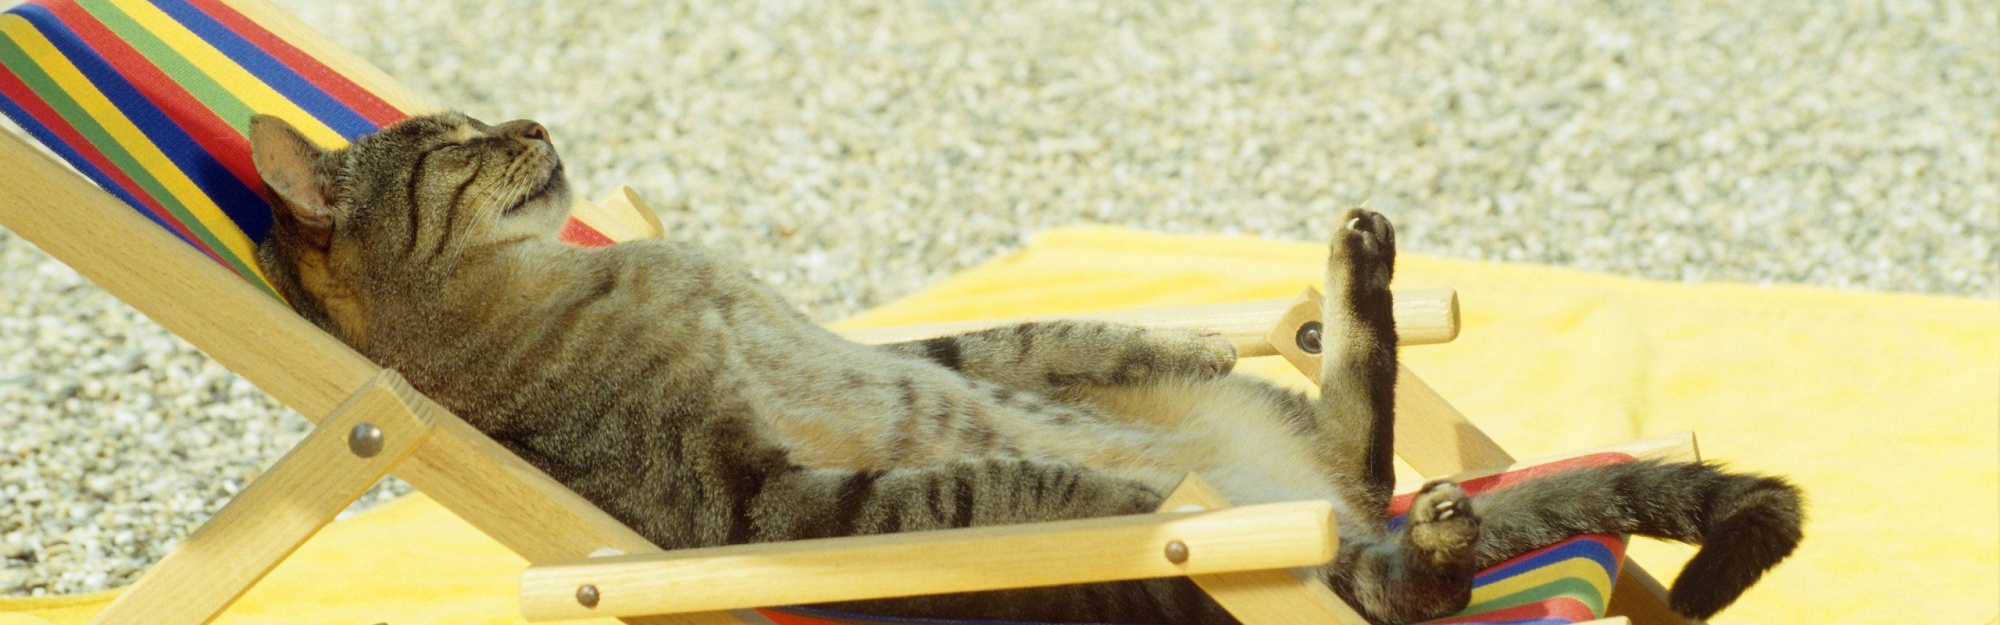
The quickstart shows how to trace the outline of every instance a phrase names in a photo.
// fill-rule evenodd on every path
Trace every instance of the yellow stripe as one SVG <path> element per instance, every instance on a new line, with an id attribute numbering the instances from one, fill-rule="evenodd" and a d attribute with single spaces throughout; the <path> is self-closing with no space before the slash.
<path id="1" fill-rule="evenodd" d="M 7 15 L 0 22 L 0 30 L 4 32 L 132 156 L 182 203 L 195 218 L 206 224 L 211 235 L 254 272 L 260 280 L 268 281 L 255 262 L 254 245 L 234 222 L 193 182 L 35 28 L 19 15 Z"/>
<path id="2" fill-rule="evenodd" d="M 315 142 L 330 149 L 344 147 L 347 143 L 345 138 L 279 93 L 234 61 L 150 3 L 139 0 L 111 0 L 112 4 L 179 54 L 254 111 L 283 118 Z M 226 120 L 233 124 L 247 124 L 249 120 Z"/>
<path id="3" fill-rule="evenodd" d="M 1476 604 L 1530 589 L 1558 579 L 1569 578 L 1581 579 L 1596 588 L 1601 598 L 1608 598 L 1610 594 L 1610 580 L 1602 566 L 1588 558 L 1573 558 L 1564 561 L 1533 569 L 1509 578 L 1475 588 L 1470 602 Z"/>

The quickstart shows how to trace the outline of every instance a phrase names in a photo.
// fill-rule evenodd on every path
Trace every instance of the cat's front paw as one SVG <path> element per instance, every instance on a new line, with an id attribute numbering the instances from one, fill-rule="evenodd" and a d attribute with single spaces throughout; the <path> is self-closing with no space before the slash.
<path id="1" fill-rule="evenodd" d="M 1422 559 L 1441 566 L 1453 567 L 1470 564 L 1473 556 L 1473 548 L 1478 538 L 1480 524 L 1467 494 L 1457 484 L 1447 481 L 1437 481 L 1426 484 L 1418 493 L 1408 512 L 1405 531 L 1409 549 Z"/>
<path id="2" fill-rule="evenodd" d="M 1368 291 L 1386 290 L 1392 277 L 1394 260 L 1396 254 L 1394 230 L 1388 219 L 1377 212 L 1361 208 L 1353 208 L 1340 219 L 1341 227 L 1332 239 L 1329 260 L 1330 279 L 1346 278 L 1345 284 L 1330 284 L 1329 288 L 1358 289 Z"/>

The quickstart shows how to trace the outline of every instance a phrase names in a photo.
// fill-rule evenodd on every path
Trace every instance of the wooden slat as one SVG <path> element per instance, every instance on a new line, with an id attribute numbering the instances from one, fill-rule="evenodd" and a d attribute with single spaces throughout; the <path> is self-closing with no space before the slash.
<path id="1" fill-rule="evenodd" d="M 433 423 L 432 415 L 407 403 L 417 395 L 399 377 L 385 371 L 312 431 L 307 437 L 227 504 L 92 620 L 96 625 L 196 625 L 208 623 L 357 498 L 430 435 Z M 373 457 L 361 458 L 349 450 L 349 431 L 363 423 L 374 424 L 382 433 L 382 447 Z"/>
<path id="2" fill-rule="evenodd" d="M 1277 355 L 1265 337 L 1273 323 L 1294 304 L 1293 298 L 1229 303 L 1033 316 L 878 328 L 843 330 L 837 332 L 852 341 L 868 344 L 902 342 L 976 331 L 1026 322 L 1065 319 L 1099 320 L 1162 328 L 1196 329 L 1218 332 L 1230 338 L 1237 348 L 1240 358 Z M 1400 344 L 1406 346 L 1449 342 L 1457 336 L 1459 323 L 1456 293 L 1450 287 L 1397 291 L 1395 313 L 1399 329 Z"/>
<path id="3" fill-rule="evenodd" d="M 1683 431 L 1581 450 L 1577 450 L 1518 461 L 1503 467 L 1469 470 L 1436 478 L 1461 482 L 1578 457 L 1602 453 L 1619 453 L 1629 455 L 1636 459 L 1681 462 L 1696 462 L 1701 459 L 1694 432 Z"/>
<path id="4" fill-rule="evenodd" d="M 1192 580 L 1244 625 L 1366 625 L 1366 621 L 1322 582 L 1305 575 L 1301 569 L 1270 569 L 1189 576 Z M 1159 506 L 1159 512 L 1185 511 L 1189 506 L 1205 510 L 1221 510 L 1232 505 L 1222 494 L 1195 474 L 1190 474 Z M 1334 538 L 1337 550 L 1337 534 Z"/>
<path id="5" fill-rule="evenodd" d="M 658 217 L 636 192 L 628 186 L 621 186 L 605 197 L 593 202 L 579 199 L 572 204 L 571 216 L 616 241 L 624 241 L 662 237 L 664 229 Z"/>
<path id="6" fill-rule="evenodd" d="M 1516 459 L 1501 447 L 1405 365 L 1399 364 L 1395 398 L 1396 420 L 1395 445 L 1397 455 L 1426 477 L 1454 474 L 1471 470 L 1504 467 L 1515 463 Z"/>
<path id="7" fill-rule="evenodd" d="M 532 621 L 638 614 L 658 614 L 1006 589 L 1313 565 L 1331 561 L 1335 542 L 1330 502 L 1307 501 L 1257 505 L 1218 511 L 1137 515 L 1053 522 L 696 549 L 632 556 L 615 556 L 531 567 L 523 576 L 520 595 L 524 615 Z M 1163 551 L 1171 540 L 1184 541 L 1190 555 L 1183 564 L 1168 562 Z M 575 599 L 580 585 L 595 586 L 600 604 L 586 608 Z"/>

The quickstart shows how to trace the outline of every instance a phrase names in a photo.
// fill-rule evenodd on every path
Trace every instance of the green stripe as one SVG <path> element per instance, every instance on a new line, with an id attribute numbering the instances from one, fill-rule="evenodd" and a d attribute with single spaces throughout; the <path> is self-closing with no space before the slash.
<path id="1" fill-rule="evenodd" d="M 278 295 L 214 236 L 205 223 L 193 217 L 188 209 L 171 193 L 66 92 L 54 79 L 11 39 L 0 36 L 0 62 L 9 66 L 22 81 L 122 171 L 172 214 L 186 229 L 208 245 L 210 249 L 235 271 L 254 284 L 258 284 L 273 295 Z M 145 207 L 133 207 L 141 211 Z"/>
<path id="2" fill-rule="evenodd" d="M 255 112 L 207 74 L 127 14 L 108 2 L 78 2 L 81 6 L 151 62 L 183 89 L 223 120 L 243 120 L 237 130 L 247 135 L 247 124 Z"/>
<path id="3" fill-rule="evenodd" d="M 1568 596 L 1576 599 L 1588 606 L 1595 613 L 1601 615 L 1605 612 L 1604 598 L 1600 595 L 1596 586 L 1585 580 L 1572 577 L 1565 577 L 1524 590 L 1471 605 L 1458 614 L 1465 615 L 1475 614 L 1532 603 L 1559 596 Z"/>
<path id="4" fill-rule="evenodd" d="M 255 112 L 206 73 L 112 3 L 81 1 L 77 4 L 168 77 L 203 106 L 223 120 L 242 120 L 243 127 L 231 126 L 247 137 L 247 124 Z M 235 272 L 276 299 L 283 301 L 283 297 L 247 265 L 249 261 L 238 257 L 227 247 L 215 242 L 206 222 L 195 219 L 189 230 L 204 229 L 203 237 Z"/>

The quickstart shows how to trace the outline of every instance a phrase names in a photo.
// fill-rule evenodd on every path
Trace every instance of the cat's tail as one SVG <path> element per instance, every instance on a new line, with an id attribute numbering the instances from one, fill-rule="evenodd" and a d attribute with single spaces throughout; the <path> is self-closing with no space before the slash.
<path id="1" fill-rule="evenodd" d="M 1669 594 L 1669 607 L 1683 616 L 1705 620 L 1733 602 L 1767 571 L 1791 554 L 1801 539 L 1805 505 L 1800 490 L 1782 478 L 1726 472 L 1710 463 L 1635 462 L 1569 470 L 1475 498 L 1472 504 L 1482 523 L 1478 554 L 1480 568 L 1580 533 L 1630 533 L 1702 545 L 1676 579 Z"/>

